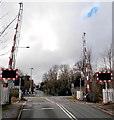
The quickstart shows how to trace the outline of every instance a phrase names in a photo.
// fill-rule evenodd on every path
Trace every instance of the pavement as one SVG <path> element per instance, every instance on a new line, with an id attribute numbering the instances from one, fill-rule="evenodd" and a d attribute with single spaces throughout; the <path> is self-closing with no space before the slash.
<path id="1" fill-rule="evenodd" d="M 110 103 L 110 104 L 103 105 L 105 104 L 99 103 L 91 103 L 93 104 L 87 103 L 89 105 L 95 108 L 107 113 L 113 116 L 114 116 L 114 104 Z"/>
<path id="2" fill-rule="evenodd" d="M 19 120 L 19 118 L 21 114 L 21 110 L 23 107 L 25 102 L 23 99 L 22 101 L 18 101 L 9 105 L 6 105 L 2 107 L 2 120 Z M 93 103 L 81 101 L 73 100 L 74 101 L 79 102 L 83 104 L 86 104 L 96 109 L 98 109 L 111 115 L 114 116 L 114 104 L 102 105 L 104 104 L 98 103 Z"/>
<path id="3" fill-rule="evenodd" d="M 22 108 L 25 101 L 23 100 L 19 101 L 18 101 L 8 105 L 4 105 L 2 108 L 2 120 L 18 120 L 19 117 L 21 113 L 20 112 Z"/>

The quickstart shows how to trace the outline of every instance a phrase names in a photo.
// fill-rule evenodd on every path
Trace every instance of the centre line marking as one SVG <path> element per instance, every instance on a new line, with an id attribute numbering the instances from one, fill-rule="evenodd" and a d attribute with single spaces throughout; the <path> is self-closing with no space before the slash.
<path id="1" fill-rule="evenodd" d="M 77 120 L 75 116 L 71 113 L 64 107 L 60 104 L 56 103 L 57 105 L 58 106 L 67 114 L 70 119 L 75 120 L 73 119 Z"/>
<path id="2" fill-rule="evenodd" d="M 77 118 L 70 112 L 63 106 L 60 104 L 61 107 L 67 112 L 75 119 Z"/>
<path id="3" fill-rule="evenodd" d="M 65 113 L 71 120 L 75 120 L 73 119 L 77 120 L 75 116 L 70 112 L 63 106 L 62 105 L 55 102 L 45 97 L 46 100 L 55 104 L 64 112 L 65 112 Z"/>
<path id="4" fill-rule="evenodd" d="M 59 106 L 60 109 L 64 111 L 62 112 L 66 112 L 64 113 L 67 114 L 67 116 L 73 120 L 71 116 L 58 104 L 56 102 L 57 106 Z"/>

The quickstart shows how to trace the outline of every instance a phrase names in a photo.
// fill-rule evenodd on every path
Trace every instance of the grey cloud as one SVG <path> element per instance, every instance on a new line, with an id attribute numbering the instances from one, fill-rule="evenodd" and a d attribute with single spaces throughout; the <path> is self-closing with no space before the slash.
<path id="1" fill-rule="evenodd" d="M 30 49 L 19 49 L 18 53 L 17 62 L 17 67 L 18 67 L 23 70 L 24 73 L 28 73 L 29 75 L 30 71 L 29 68 L 34 66 L 33 77 L 34 81 L 35 79 L 35 83 L 38 83 L 38 81 L 41 81 L 42 74 L 47 71 L 48 71 L 50 67 L 56 64 L 64 64 L 62 63 L 70 64 L 74 63 L 79 60 L 82 53 L 82 33 L 85 32 L 87 33 L 86 37 L 87 43 L 88 48 L 92 48 L 94 54 L 97 54 L 93 57 L 97 56 L 96 60 L 98 56 L 103 50 L 103 49 L 109 45 L 112 39 L 111 38 L 111 25 L 112 27 L 111 20 L 111 4 L 103 3 L 99 3 L 100 5 L 99 11 L 90 19 L 88 19 L 84 20 L 82 16 L 82 12 L 93 5 L 93 3 L 69 3 L 71 2 L 65 3 L 40 3 L 36 2 L 38 3 L 24 3 L 24 11 L 22 24 L 21 37 L 20 46 L 30 46 Z M 50 33 L 50 36 L 54 34 L 56 37 L 58 49 L 54 51 L 46 50 L 44 50 L 42 44 L 40 26 L 40 22 L 45 23 L 50 27 L 47 31 L 51 29 L 53 33 Z M 18 8 L 14 7 L 13 6 L 13 2 L 12 5 L 7 3 L 7 7 L 12 6 L 12 11 L 13 11 Z M 48 36 L 47 34 L 43 34 L 43 36 L 46 40 L 46 35 Z M 46 33 L 45 27 L 43 25 L 44 29 L 43 29 Z M 13 12 L 12 16 L 16 15 Z M 6 7 L 6 6 L 4 6 L 4 11 Z M 8 59 L 7 56 L 6 59 Z M 34 26 L 32 25 L 35 24 Z"/>

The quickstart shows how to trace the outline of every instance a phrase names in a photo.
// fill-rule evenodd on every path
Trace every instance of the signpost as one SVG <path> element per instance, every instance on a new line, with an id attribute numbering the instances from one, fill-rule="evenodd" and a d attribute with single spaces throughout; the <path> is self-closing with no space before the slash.
<path id="1" fill-rule="evenodd" d="M 4 69 L 6 68 L 1 68 L 0 71 L 0 80 L 3 81 L 3 86 L 0 86 L 4 88 L 2 90 L 1 88 L 1 93 L 2 97 L 1 95 L 2 103 L 3 104 L 4 104 L 8 102 L 8 103 L 12 102 L 10 100 L 10 93 L 9 95 L 10 91 L 10 88 L 14 85 L 12 84 L 8 84 L 8 80 L 10 82 L 17 80 L 18 80 L 18 69 L 6 69 L 8 68 Z"/>
<path id="2" fill-rule="evenodd" d="M 7 69 L 1 68 L 0 71 L 0 79 L 7 80 L 17 80 L 18 78 L 18 69 Z"/>
<path id="3" fill-rule="evenodd" d="M 112 82 L 113 80 L 113 76 L 112 71 L 103 71 L 101 72 L 96 72 L 97 83 L 98 82 L 103 82 L 107 83 L 108 82 Z"/>
<path id="4" fill-rule="evenodd" d="M 105 82 L 105 89 L 103 89 L 103 102 L 107 103 L 108 102 L 113 101 L 113 97 L 110 96 L 113 96 L 113 92 L 114 91 L 110 92 L 112 90 L 108 89 L 107 84 L 107 82 L 113 82 L 113 72 L 111 71 L 103 71 L 101 72 L 96 72 L 97 83 L 98 82 Z M 112 101 L 111 99 L 112 97 Z"/>

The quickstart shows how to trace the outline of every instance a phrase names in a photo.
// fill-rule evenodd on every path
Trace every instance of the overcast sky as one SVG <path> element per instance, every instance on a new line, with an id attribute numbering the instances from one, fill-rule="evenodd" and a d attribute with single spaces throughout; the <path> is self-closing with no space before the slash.
<path id="1" fill-rule="evenodd" d="M 82 54 L 82 46 L 83 48 L 82 40 L 82 36 L 83 32 L 87 32 L 86 36 L 87 46 L 88 49 L 92 49 L 93 55 L 93 61 L 99 61 L 99 57 L 103 50 L 109 47 L 111 43 L 112 39 L 112 2 L 46 2 L 24 2 L 23 11 L 22 27 L 21 28 L 20 47 L 30 46 L 30 49 L 21 48 L 19 49 L 16 62 L 16 67 L 22 70 L 26 74 L 30 74 L 30 70 L 29 68 L 33 67 L 33 78 L 36 84 L 41 81 L 43 73 L 48 72 L 49 68 L 56 64 L 60 65 L 61 64 L 73 64 L 77 62 L 80 58 Z M 0 56 L 0 66 L 4 67 L 8 67 L 8 63 L 11 52 L 7 53 L 9 51 L 10 51 L 13 43 L 13 38 L 15 31 L 16 20 L 0 39 Z M 18 3 L 10 2 L 3 2 L 1 6 L 2 10 L 0 22 L 2 22 L 0 29 L 2 29 L 17 15 L 19 8 Z M 8 53 L 5 56 L 1 54 Z"/>

